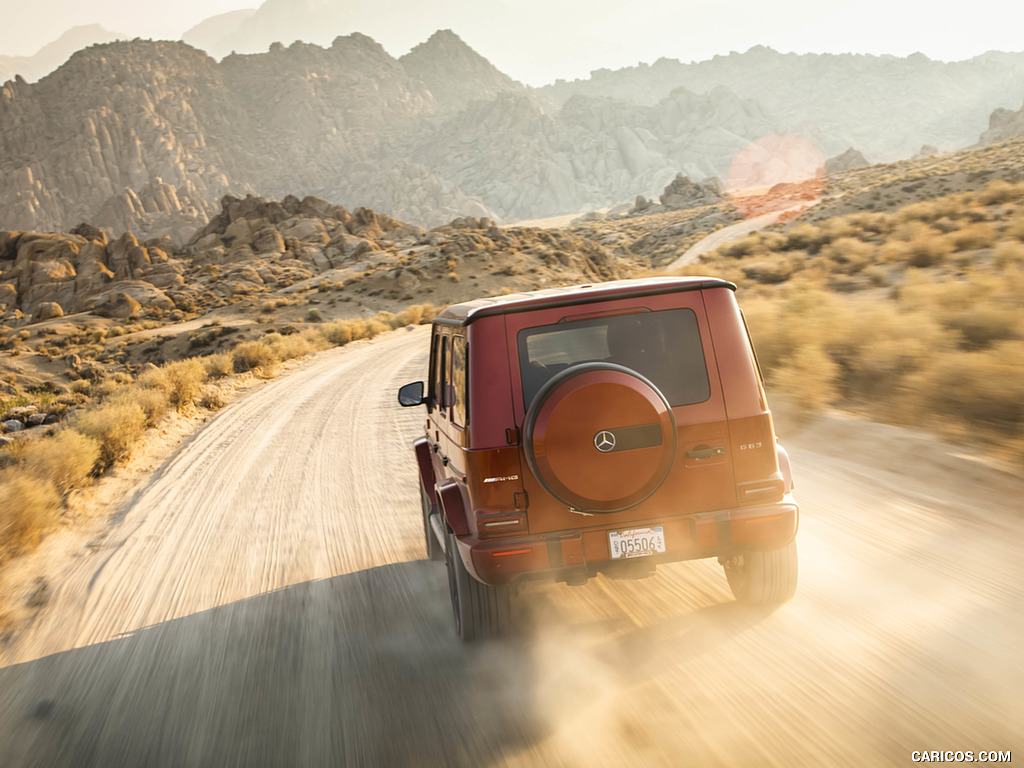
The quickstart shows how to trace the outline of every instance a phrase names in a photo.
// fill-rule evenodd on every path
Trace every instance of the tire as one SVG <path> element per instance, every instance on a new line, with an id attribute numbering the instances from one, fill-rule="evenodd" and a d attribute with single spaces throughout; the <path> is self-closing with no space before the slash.
<path id="1" fill-rule="evenodd" d="M 767 605 L 783 603 L 792 598 L 796 590 L 798 579 L 798 557 L 795 539 L 783 548 L 760 552 L 752 552 L 734 556 L 722 561 L 726 576 L 731 590 L 738 601 L 750 605 Z"/>
<path id="2" fill-rule="evenodd" d="M 586 363 L 571 367 L 557 374 L 544 385 L 531 402 L 524 419 L 524 453 L 531 473 L 549 494 L 571 508 L 591 513 L 615 513 L 635 507 L 655 493 L 669 474 L 675 457 L 677 442 L 676 426 L 672 409 L 665 397 L 655 385 L 632 369 L 609 363 Z"/>
<path id="3" fill-rule="evenodd" d="M 425 492 L 421 487 L 421 505 L 427 558 L 432 561 L 442 561 L 445 557 L 445 549 L 435 535 L 429 520 L 429 515 L 436 511 L 437 507 L 430 504 Z"/>
<path id="4" fill-rule="evenodd" d="M 456 633 L 463 641 L 470 642 L 499 636 L 507 632 L 510 622 L 510 601 L 508 588 L 483 584 L 470 575 L 458 553 L 455 535 L 449 531 L 447 535 L 446 562 Z"/>

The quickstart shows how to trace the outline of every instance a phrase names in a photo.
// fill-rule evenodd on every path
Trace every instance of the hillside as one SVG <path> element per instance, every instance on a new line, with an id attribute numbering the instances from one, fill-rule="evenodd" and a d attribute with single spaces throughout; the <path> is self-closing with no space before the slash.
<path id="1" fill-rule="evenodd" d="M 974 145 L 993 109 L 1016 106 L 1024 96 L 1024 53 L 991 52 L 962 62 L 935 61 L 918 53 L 907 57 L 854 54 L 792 54 L 757 46 L 744 53 L 734 52 L 705 61 L 685 63 L 670 58 L 617 70 L 597 70 L 587 80 L 561 81 L 539 90 L 560 105 L 579 95 L 625 99 L 652 106 L 680 86 L 700 93 L 724 86 L 742 98 L 755 100 L 789 131 L 805 132 L 827 157 L 853 147 L 875 163 L 912 157 L 924 145 L 933 145 L 944 152 Z"/>
<path id="2" fill-rule="evenodd" d="M 128 230 L 145 239 L 169 234 L 178 245 L 213 216 L 223 195 L 312 195 L 350 207 L 369 206 L 424 227 L 436 226 L 459 216 L 486 217 L 504 223 L 604 208 L 656 193 L 680 172 L 697 181 L 712 176 L 726 181 L 749 149 L 765 142 L 802 144 L 804 158 L 773 157 L 765 183 L 792 180 L 787 164 L 816 167 L 840 153 L 873 161 L 916 155 L 925 143 L 943 151 L 974 144 L 985 129 L 985 116 L 1024 86 L 1020 56 L 1001 53 L 951 65 L 916 57 L 784 56 L 764 48 L 690 65 L 666 61 L 536 90 L 512 81 L 451 31 L 440 31 L 399 59 L 361 33 L 337 38 L 328 46 L 276 43 L 263 53 L 229 55 L 220 63 L 187 44 L 139 40 L 88 47 L 39 83 L 9 82 L 0 89 L 0 171 L 7 183 L 0 191 L 0 227 L 12 230 L 69 230 L 85 220 L 115 238 Z"/>

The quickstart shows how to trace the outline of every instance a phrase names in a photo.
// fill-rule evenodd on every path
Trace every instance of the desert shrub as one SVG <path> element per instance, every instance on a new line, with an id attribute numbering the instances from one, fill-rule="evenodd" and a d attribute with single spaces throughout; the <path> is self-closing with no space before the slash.
<path id="1" fill-rule="evenodd" d="M 740 259 L 754 255 L 758 255 L 764 252 L 760 236 L 756 234 L 747 235 L 732 242 L 724 244 L 717 249 L 717 253 L 725 258 Z"/>
<path id="2" fill-rule="evenodd" d="M 127 388 L 120 392 L 111 399 L 112 403 L 132 405 L 136 405 L 142 409 L 147 426 L 154 426 L 168 410 L 170 406 L 170 398 L 167 390 L 157 387 L 140 385 Z"/>
<path id="3" fill-rule="evenodd" d="M 166 378 L 170 385 L 169 398 L 172 405 L 180 412 L 192 404 L 193 399 L 197 396 L 206 379 L 205 369 L 201 361 L 194 357 L 170 363 L 163 368 Z"/>
<path id="4" fill-rule="evenodd" d="M 884 267 L 877 265 L 870 265 L 865 267 L 862 273 L 868 280 L 871 285 L 875 287 L 882 287 L 888 284 L 889 273 Z"/>
<path id="5" fill-rule="evenodd" d="M 962 228 L 950 235 L 955 249 L 960 250 L 972 250 L 989 247 L 994 243 L 997 237 L 997 230 L 989 223 L 973 223 Z"/>
<path id="6" fill-rule="evenodd" d="M 301 334 L 285 335 L 277 333 L 270 333 L 263 337 L 259 342 L 270 347 L 276 357 L 281 361 L 296 358 L 317 350 L 306 336 Z"/>
<path id="7" fill-rule="evenodd" d="M 813 224 L 801 223 L 792 227 L 787 233 L 787 250 L 802 249 L 815 254 L 821 246 L 830 239 L 829 234 Z"/>
<path id="8" fill-rule="evenodd" d="M 309 309 L 306 315 L 306 321 L 314 323 L 322 323 L 325 319 L 322 312 L 319 308 L 314 307 Z"/>
<path id="9" fill-rule="evenodd" d="M 795 265 L 792 259 L 775 259 L 773 260 L 754 263 L 742 267 L 743 273 L 747 279 L 757 283 L 766 284 L 777 284 L 787 281 L 795 271 Z"/>
<path id="10" fill-rule="evenodd" d="M 1019 338 L 1017 327 L 1019 312 L 1012 308 L 995 306 L 988 304 L 977 304 L 942 318 L 946 327 L 958 333 L 962 339 L 960 343 L 961 349 L 976 350 L 991 347 L 997 342 Z"/>
<path id="11" fill-rule="evenodd" d="M 997 267 L 1004 270 L 1013 267 L 1024 265 L 1024 243 L 1012 241 L 1003 241 L 996 245 L 993 254 L 994 262 Z"/>
<path id="12" fill-rule="evenodd" d="M 795 402 L 799 403 L 804 410 L 812 412 L 822 409 L 832 403 L 837 397 L 836 383 L 839 377 L 839 367 L 821 346 L 811 345 L 798 347 L 785 364 L 773 372 L 771 381 L 778 390 L 784 393 Z"/>
<path id="13" fill-rule="evenodd" d="M 961 227 L 961 221 L 947 217 L 943 217 L 931 223 L 931 225 L 934 229 L 945 234 L 958 231 Z"/>
<path id="14" fill-rule="evenodd" d="M 426 304 L 414 305 L 406 308 L 402 310 L 397 314 L 395 327 L 400 327 L 410 325 L 415 325 L 431 321 L 435 317 L 437 312 L 433 304 L 427 303 Z"/>
<path id="15" fill-rule="evenodd" d="M 1018 217 L 1009 222 L 1005 230 L 1007 236 L 1020 240 L 1024 240 L 1024 216 L 1018 216 Z"/>
<path id="16" fill-rule="evenodd" d="M 146 371 L 139 376 L 138 382 L 142 387 L 160 390 L 166 395 L 166 399 L 176 410 L 181 411 L 190 405 L 206 379 L 206 372 L 203 363 L 197 358 L 188 358 L 184 360 L 172 362 L 158 368 Z"/>
<path id="17" fill-rule="evenodd" d="M 241 342 L 232 352 L 234 371 L 241 373 L 258 369 L 268 375 L 272 373 L 281 360 L 277 353 L 271 346 L 260 341 Z"/>
<path id="18" fill-rule="evenodd" d="M 23 466 L 28 473 L 39 479 L 49 480 L 61 494 L 84 486 L 100 458 L 100 447 L 96 440 L 72 429 L 63 429 L 51 438 L 32 441 L 26 445 L 22 458 Z"/>
<path id="19" fill-rule="evenodd" d="M 337 321 L 328 325 L 323 328 L 324 338 L 333 345 L 340 346 L 359 339 L 371 338 L 390 329 L 390 327 L 376 318 L 358 318 L 354 319 Z"/>
<path id="20" fill-rule="evenodd" d="M 216 410 L 222 408 L 227 404 L 222 391 L 219 386 L 211 384 L 205 385 L 200 393 L 198 400 L 199 405 L 210 410 Z"/>
<path id="21" fill-rule="evenodd" d="M 860 232 L 858 227 L 846 216 L 827 219 L 818 225 L 822 236 L 821 245 L 840 238 L 854 237 Z"/>
<path id="22" fill-rule="evenodd" d="M 894 218 L 888 214 L 864 211 L 848 215 L 847 219 L 851 225 L 853 225 L 858 232 L 873 235 L 884 235 L 891 231 L 894 225 Z"/>
<path id="23" fill-rule="evenodd" d="M 991 205 L 1008 202 L 1021 199 L 1024 195 L 1024 184 L 1012 184 L 1002 179 L 998 179 L 993 181 L 984 188 L 975 194 L 976 200 L 984 205 Z"/>
<path id="24" fill-rule="evenodd" d="M 903 248 L 903 252 L 908 265 L 913 267 L 922 268 L 933 266 L 941 263 L 953 250 L 952 245 L 945 239 L 939 235 L 931 232 L 922 232 L 906 243 Z"/>
<path id="25" fill-rule="evenodd" d="M 139 405 L 127 402 L 111 402 L 85 412 L 76 417 L 72 426 L 81 433 L 97 441 L 100 447 L 100 468 L 104 468 L 129 457 L 135 444 L 144 433 L 146 419 L 145 414 Z"/>
<path id="26" fill-rule="evenodd" d="M 918 411 L 958 420 L 973 428 L 984 427 L 1003 434 L 1020 435 L 1024 428 L 1024 343 L 1013 341 L 996 345 L 990 349 L 971 353 L 949 352 L 937 355 L 930 365 L 912 378 L 911 386 L 915 396 L 912 404 Z"/>
<path id="27" fill-rule="evenodd" d="M 215 379 L 222 378 L 229 375 L 234 372 L 234 365 L 231 353 L 217 353 L 201 358 L 200 361 L 203 366 L 207 379 Z"/>
<path id="28" fill-rule="evenodd" d="M 0 546 L 10 554 L 16 554 L 33 549 L 37 546 L 42 533 L 55 521 L 61 498 L 52 482 L 20 471 L 16 468 L 6 471 L 0 478 Z"/>
<path id="29" fill-rule="evenodd" d="M 900 223 L 911 221 L 931 222 L 941 217 L 941 211 L 939 206 L 936 201 L 930 200 L 913 203 L 903 207 L 897 212 L 896 217 Z"/>
<path id="30" fill-rule="evenodd" d="M 875 247 L 858 239 L 850 237 L 842 237 L 830 243 L 822 248 L 821 255 L 831 260 L 837 265 L 838 271 L 844 274 L 855 274 L 874 261 Z"/>

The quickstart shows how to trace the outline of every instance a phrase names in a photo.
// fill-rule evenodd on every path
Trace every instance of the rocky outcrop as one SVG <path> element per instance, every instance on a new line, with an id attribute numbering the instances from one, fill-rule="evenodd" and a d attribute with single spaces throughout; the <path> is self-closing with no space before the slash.
<path id="1" fill-rule="evenodd" d="M 824 175 L 830 175 L 836 173 L 870 165 L 862 153 L 852 148 L 850 148 L 841 154 L 826 160 L 824 167 Z"/>
<path id="2" fill-rule="evenodd" d="M 721 182 L 716 178 L 707 179 L 698 183 L 693 182 L 680 172 L 666 188 L 660 198 L 661 205 L 673 210 L 692 208 L 714 204 L 722 201 L 724 197 L 724 188 Z"/>
<path id="3" fill-rule="evenodd" d="M 130 232 L 112 243 L 72 233 L 0 232 L 0 318 L 5 321 L 22 320 L 37 322 L 61 317 L 65 314 L 101 308 L 113 303 L 123 307 L 110 312 L 110 316 L 129 317 L 144 311 L 163 314 L 192 299 L 195 291 L 186 286 L 180 276 L 186 267 L 171 258 L 167 242 L 159 239 L 141 243 Z M 124 311 L 122 295 L 131 298 L 132 311 Z M 84 225 L 77 231 L 90 233 L 91 227 Z M 178 280 L 166 279 L 171 274 L 178 276 Z"/>
<path id="4" fill-rule="evenodd" d="M 993 111 L 989 119 L 989 128 L 980 137 L 976 146 L 985 146 L 1019 137 L 1024 136 L 1024 105 L 1019 111 L 1013 111 L 1003 108 L 999 108 Z"/>

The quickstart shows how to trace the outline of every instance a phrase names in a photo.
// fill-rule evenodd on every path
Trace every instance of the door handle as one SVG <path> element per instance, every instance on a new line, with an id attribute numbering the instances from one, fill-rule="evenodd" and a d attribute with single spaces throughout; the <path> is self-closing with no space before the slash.
<path id="1" fill-rule="evenodd" d="M 716 456 L 721 456 L 725 454 L 725 450 L 724 446 L 710 447 L 703 446 L 686 452 L 686 457 L 693 460 L 701 461 L 709 459 Z"/>

